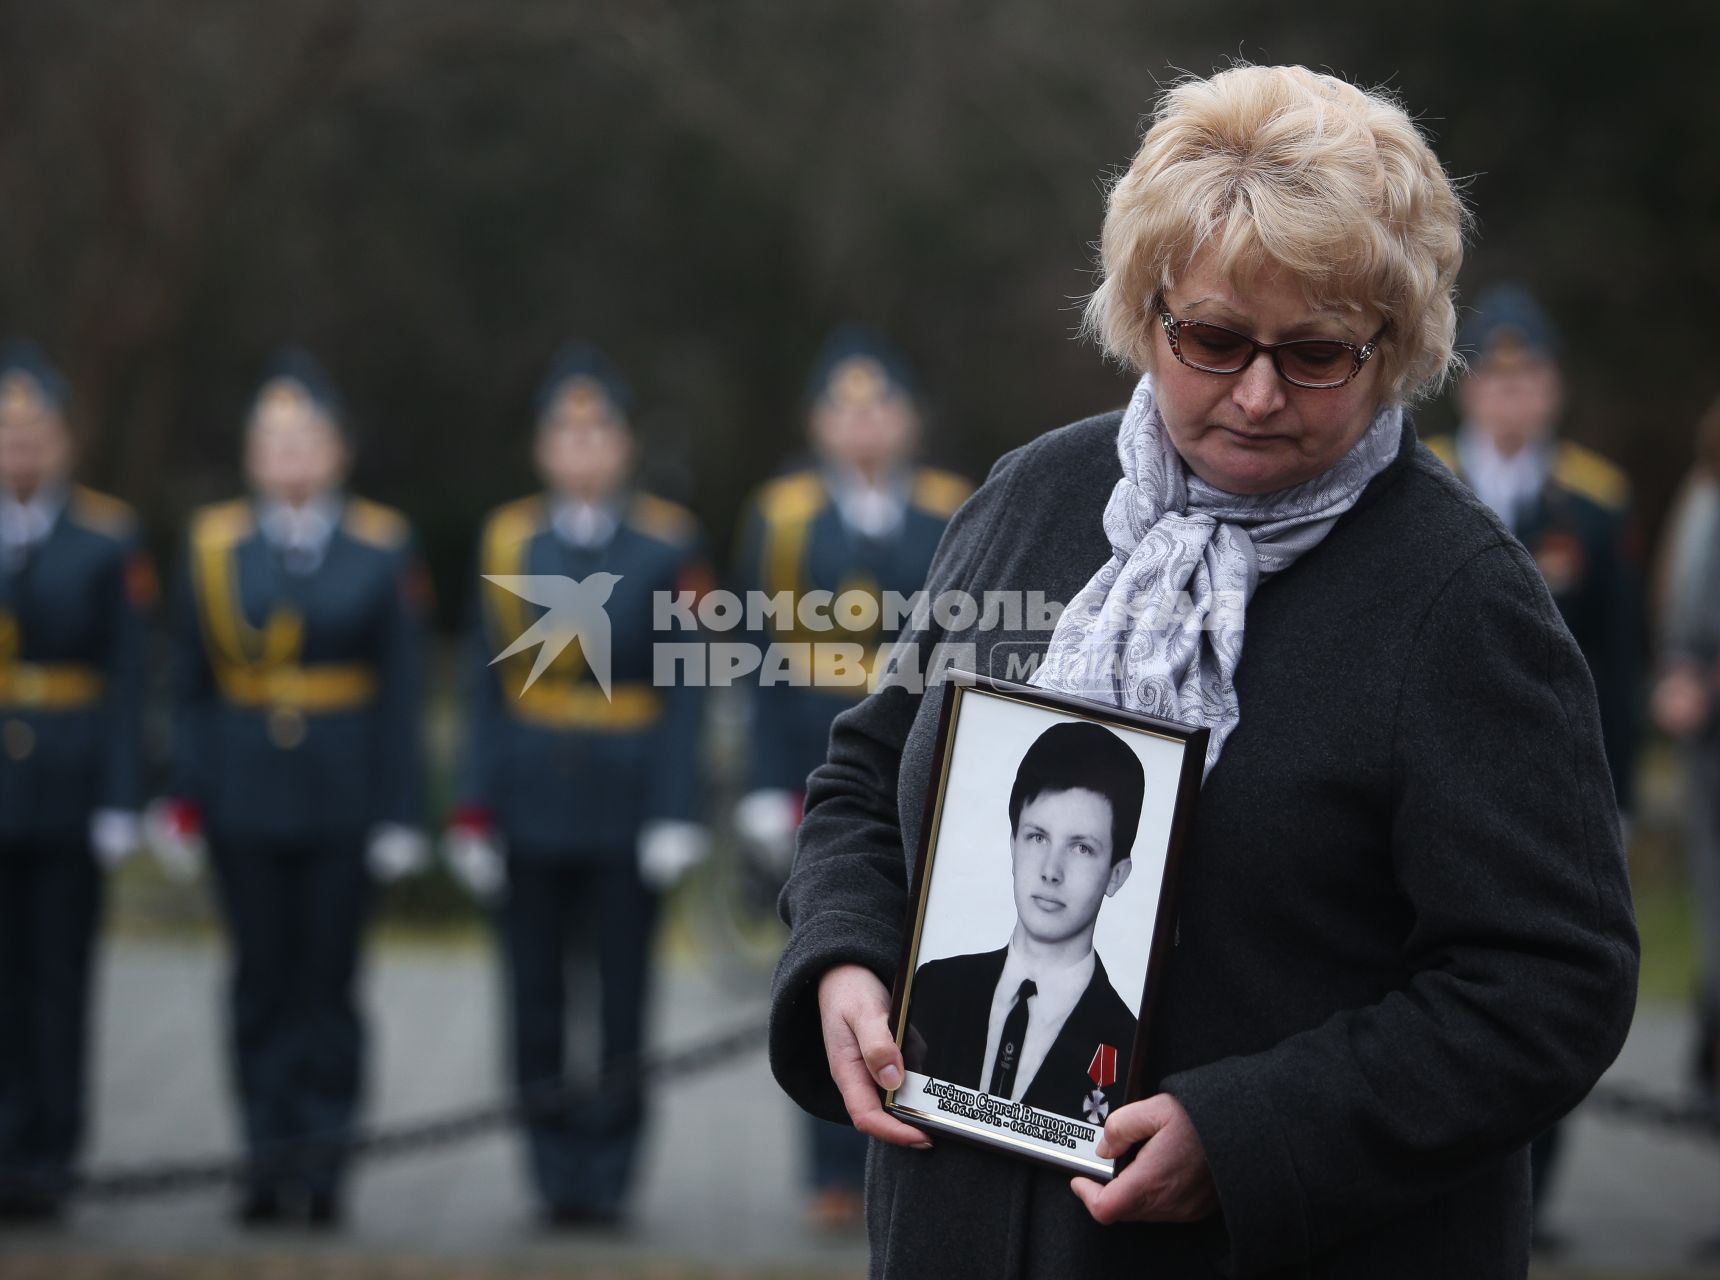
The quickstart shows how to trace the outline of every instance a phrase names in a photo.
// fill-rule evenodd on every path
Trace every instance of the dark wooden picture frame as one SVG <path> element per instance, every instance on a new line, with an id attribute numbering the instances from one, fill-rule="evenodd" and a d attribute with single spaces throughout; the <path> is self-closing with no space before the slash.
<path id="1" fill-rule="evenodd" d="M 1153 1009 L 1175 936 L 1177 872 L 1201 783 L 1208 731 L 965 671 L 953 673 L 945 689 L 892 1005 L 891 1026 L 909 1064 L 908 1079 L 884 1096 L 887 1109 L 909 1123 L 1104 1181 L 1115 1175 L 1119 1162 L 1099 1159 L 1091 1148 L 1111 1108 L 1149 1096 L 1154 1084 L 1146 1068 Z M 983 785 L 993 828 L 1021 774 L 952 779 L 953 767 L 975 774 L 983 760 L 1021 770 L 1029 748 L 1054 725 L 1092 723 L 1110 731 L 1139 763 L 1143 792 L 1122 886 L 1146 874 L 1156 906 L 1136 905 L 1150 934 L 1142 947 L 1133 916 L 1109 926 L 1112 937 L 1130 937 L 1129 956 L 1113 990 L 1096 940 L 1093 979 L 1074 1007 L 1058 1022 L 1051 1045 L 1012 1100 L 989 1094 L 986 1080 L 956 1081 L 953 1075 L 983 1075 L 985 1049 L 973 1050 L 974 1040 L 996 1025 L 1008 950 L 977 955 L 921 955 L 928 933 L 928 911 L 938 899 L 939 851 L 944 848 L 946 867 L 964 858 L 969 865 L 948 875 L 975 877 L 974 860 L 995 856 L 995 835 L 978 843 L 948 824 L 962 820 L 951 806 L 952 780 L 970 798 Z M 1085 1021 L 1066 1038 L 1064 1032 L 1076 1015 L 1109 1009 L 1106 1026 L 1118 1027 L 1118 1014 L 1133 1014 L 1116 991 L 1137 993 L 1126 1070 L 1115 1069 L 1116 1047 L 1099 1039 L 1087 1071 L 1094 1088 L 1086 1097 L 1065 1099 L 1071 1066 L 1085 1053 L 1078 1038 Z M 991 932 L 1001 915 L 989 908 L 981 920 L 951 919 L 930 921 L 946 939 Z M 934 1044 L 961 1045 L 959 1059 L 979 1070 L 946 1071 L 952 1055 L 927 1049 L 927 1028 Z M 985 719 L 992 732 L 963 749 L 963 712 L 971 723 Z M 1091 741 L 1094 735 L 1060 730 L 1039 758 L 1050 758 L 1052 742 Z M 1012 879 L 1015 867 L 1018 808 L 1009 811 Z M 935 908 L 945 916 L 962 915 L 968 905 L 958 897 Z M 974 699 L 1000 700 L 1012 707 L 976 712 Z M 1098 898 L 1086 927 L 1092 939 L 1105 898 Z M 1063 790 L 1102 791 L 1067 781 L 1080 767 L 1055 786 Z M 1053 1083 L 1064 1084 L 1053 1108 L 1045 1105 Z M 1016 728 L 1000 734 L 996 723 L 1006 717 Z M 921 978 L 920 1006 L 916 1006 L 915 979 Z"/>

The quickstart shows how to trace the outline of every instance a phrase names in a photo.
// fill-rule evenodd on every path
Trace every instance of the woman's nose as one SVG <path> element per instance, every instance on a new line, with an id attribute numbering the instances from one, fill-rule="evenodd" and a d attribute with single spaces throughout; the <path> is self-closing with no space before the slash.
<path id="1" fill-rule="evenodd" d="M 1282 407 L 1285 401 L 1283 382 L 1269 353 L 1259 350 L 1249 365 L 1234 377 L 1233 399 L 1243 411 L 1250 422 L 1261 422 Z"/>

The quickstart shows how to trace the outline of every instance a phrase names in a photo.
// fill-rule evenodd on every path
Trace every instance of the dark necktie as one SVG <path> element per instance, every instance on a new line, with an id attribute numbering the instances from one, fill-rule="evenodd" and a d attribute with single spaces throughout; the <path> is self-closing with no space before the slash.
<path id="1" fill-rule="evenodd" d="M 1029 1017 L 1028 1001 L 1036 994 L 1036 984 L 1029 978 L 1020 983 L 1015 1001 L 1004 1022 L 988 1092 L 995 1097 L 1009 1097 L 1013 1088 Z"/>

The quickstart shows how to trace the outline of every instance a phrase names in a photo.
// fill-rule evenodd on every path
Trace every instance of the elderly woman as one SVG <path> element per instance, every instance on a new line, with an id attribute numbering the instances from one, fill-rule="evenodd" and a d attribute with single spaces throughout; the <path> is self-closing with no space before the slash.
<path id="1" fill-rule="evenodd" d="M 782 902 L 794 930 L 774 981 L 771 1053 L 778 1080 L 804 1106 L 871 1135 L 867 1210 L 875 1274 L 1421 1277 L 1521 1277 L 1528 1254 L 1527 1142 L 1580 1099 L 1622 1044 L 1632 1011 L 1638 948 L 1590 677 L 1526 552 L 1418 443 L 1403 406 L 1438 383 L 1450 362 L 1464 211 L 1437 159 L 1398 105 L 1303 68 L 1242 67 L 1172 88 L 1109 204 L 1092 326 L 1142 377 L 1126 412 L 1073 423 L 1007 455 L 953 523 L 931 571 L 930 592 L 1035 592 L 1068 603 L 1053 633 L 924 627 L 907 642 L 972 645 L 978 664 L 1037 645 L 1041 682 L 1212 729 L 1207 776 L 1181 868 L 1179 935 L 1146 1051 L 1156 1094 L 1110 1114 L 1102 1155 L 1146 1145 L 1105 1187 L 914 1130 L 884 1113 L 876 1090 L 902 1078 L 887 1011 L 942 692 L 891 683 L 835 722 L 828 761 L 810 780 L 798 860 Z M 1093 651 L 1122 657 L 1108 683 L 1081 676 Z"/>

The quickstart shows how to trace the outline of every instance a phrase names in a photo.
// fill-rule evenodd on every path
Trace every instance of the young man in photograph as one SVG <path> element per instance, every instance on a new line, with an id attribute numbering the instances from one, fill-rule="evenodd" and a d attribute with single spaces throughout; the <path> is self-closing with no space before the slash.
<path id="1" fill-rule="evenodd" d="M 1137 1019 L 1112 986 L 1093 944 L 1099 908 L 1123 886 L 1132 868 L 1130 857 L 1144 799 L 1144 772 L 1137 756 L 1118 735 L 1091 721 L 1056 724 L 1038 737 L 1021 760 L 1009 800 L 1013 894 L 1018 917 L 1006 947 L 996 951 L 934 960 L 918 968 L 911 991 L 905 1058 L 909 1070 L 1047 1111 L 1099 1123 L 1121 1099 Z"/>

